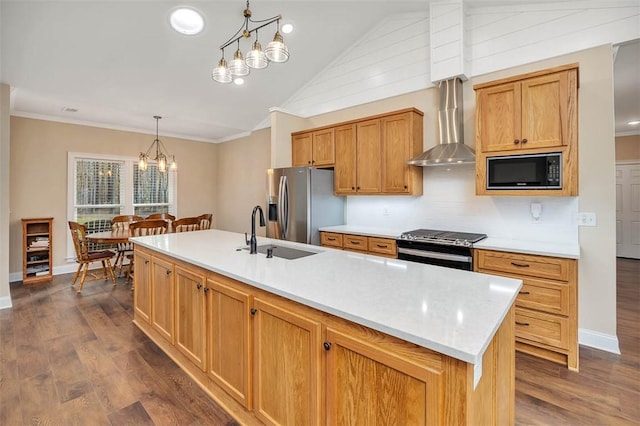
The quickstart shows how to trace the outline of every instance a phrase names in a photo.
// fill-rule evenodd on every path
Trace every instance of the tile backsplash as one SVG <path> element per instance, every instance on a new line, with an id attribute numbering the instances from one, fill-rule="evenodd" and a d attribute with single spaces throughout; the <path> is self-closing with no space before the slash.
<path id="1" fill-rule="evenodd" d="M 574 244 L 578 242 L 578 229 L 576 221 L 578 210 L 578 197 L 550 197 L 506 196 L 500 197 L 475 195 L 475 167 L 471 165 L 424 167 L 424 194 L 418 197 L 400 196 L 359 196 L 347 197 L 346 210 L 346 221 L 347 225 L 408 230 L 419 228 L 443 229 L 466 232 L 479 232 L 497 238 Z M 537 222 L 531 215 L 531 203 L 542 203 L 542 214 Z"/>

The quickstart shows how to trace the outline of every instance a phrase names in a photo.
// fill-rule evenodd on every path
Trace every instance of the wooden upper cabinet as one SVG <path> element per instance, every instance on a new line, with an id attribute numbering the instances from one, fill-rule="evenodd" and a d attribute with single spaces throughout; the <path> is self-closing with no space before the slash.
<path id="1" fill-rule="evenodd" d="M 357 178 L 356 147 L 356 124 L 349 124 L 335 128 L 335 156 L 334 179 L 334 192 L 339 195 L 356 194 Z"/>
<path id="2" fill-rule="evenodd" d="M 326 167 L 333 166 L 335 162 L 335 153 L 334 128 L 320 130 L 296 134 L 292 135 L 292 166 L 303 166 Z"/>
<path id="3" fill-rule="evenodd" d="M 417 195 L 422 194 L 422 167 L 411 166 L 407 164 L 407 160 L 414 157 L 422 152 L 423 143 L 422 139 L 423 129 L 422 115 L 414 111 L 403 113 L 381 118 L 382 136 L 382 193 L 391 193 Z"/>
<path id="4" fill-rule="evenodd" d="M 375 119 L 356 123 L 356 173 L 357 177 L 356 192 L 362 194 L 376 194 L 381 192 L 381 143 L 380 120 Z"/>
<path id="5" fill-rule="evenodd" d="M 475 87 L 477 100 L 476 117 L 477 146 L 482 153 L 530 149 L 562 147 L 570 144 L 574 133 L 572 119 L 577 119 L 575 112 L 577 105 L 577 70 L 575 68 L 493 85 L 479 85 Z"/>

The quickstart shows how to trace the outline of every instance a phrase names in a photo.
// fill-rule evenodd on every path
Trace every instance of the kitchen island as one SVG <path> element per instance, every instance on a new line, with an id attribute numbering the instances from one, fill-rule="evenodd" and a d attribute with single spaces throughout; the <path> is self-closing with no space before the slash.
<path id="1" fill-rule="evenodd" d="M 251 255 L 244 248 L 244 235 L 215 230 L 135 238 L 134 323 L 238 421 L 249 424 L 357 424 L 512 424 L 514 404 L 514 302 L 522 282 L 517 280 L 263 238 L 258 238 L 258 245 L 275 244 L 273 259 L 261 254 Z M 291 260 L 277 256 L 286 250 L 277 247 L 306 251 L 306 256 Z"/>

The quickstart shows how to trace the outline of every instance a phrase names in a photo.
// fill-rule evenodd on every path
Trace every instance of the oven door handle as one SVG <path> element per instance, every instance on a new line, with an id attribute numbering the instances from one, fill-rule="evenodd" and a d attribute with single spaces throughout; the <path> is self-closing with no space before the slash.
<path id="1" fill-rule="evenodd" d="M 438 252 L 422 250 L 410 249 L 401 247 L 397 249 L 399 254 L 404 254 L 411 255 L 424 258 L 432 258 L 442 260 L 456 261 L 459 262 L 472 263 L 472 257 L 470 256 L 457 255 L 453 254 Z"/>

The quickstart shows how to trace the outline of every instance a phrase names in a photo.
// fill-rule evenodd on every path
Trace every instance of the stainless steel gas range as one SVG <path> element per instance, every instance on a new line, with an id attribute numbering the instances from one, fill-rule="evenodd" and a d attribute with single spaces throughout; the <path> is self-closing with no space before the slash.
<path id="1" fill-rule="evenodd" d="M 403 233 L 397 241 L 399 259 L 465 270 L 473 271 L 473 244 L 487 237 L 487 234 L 481 234 L 438 230 L 419 229 Z"/>

